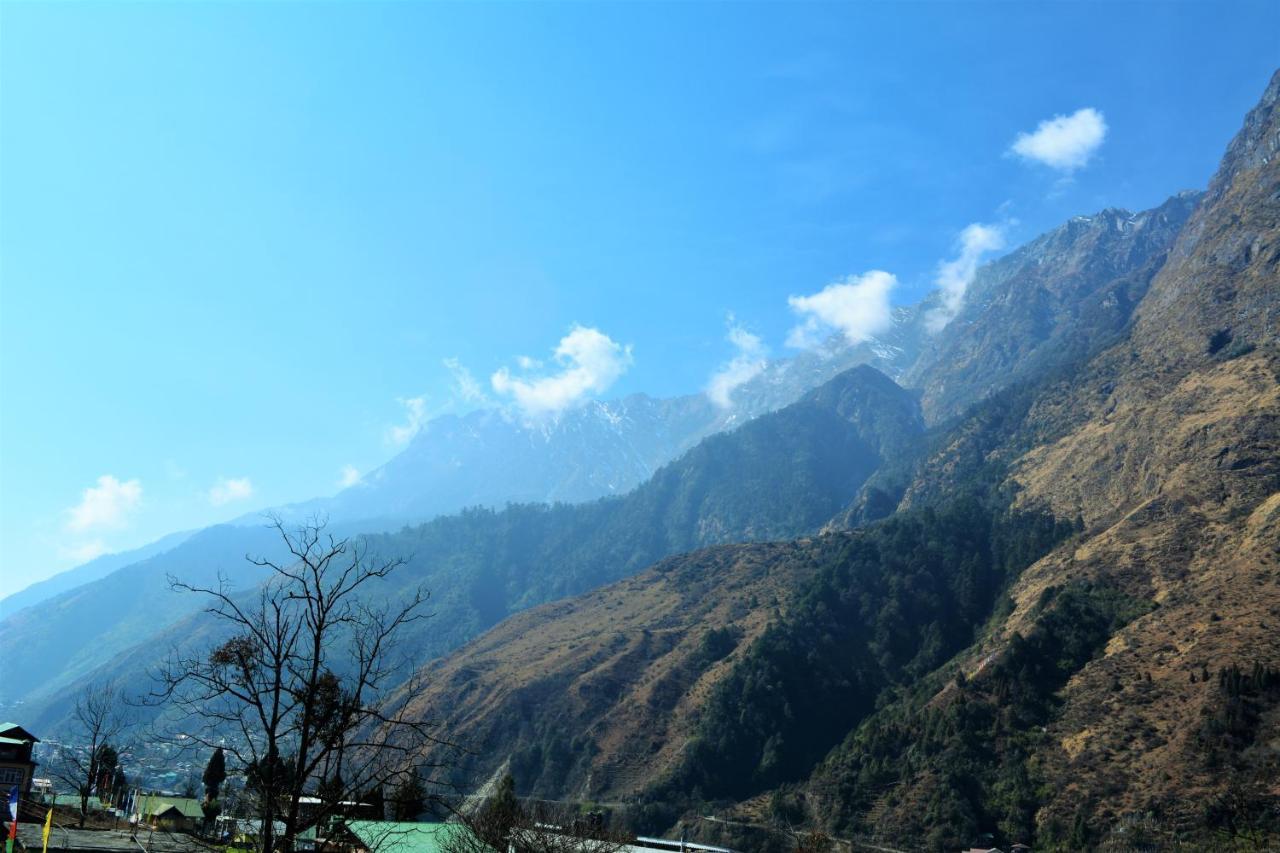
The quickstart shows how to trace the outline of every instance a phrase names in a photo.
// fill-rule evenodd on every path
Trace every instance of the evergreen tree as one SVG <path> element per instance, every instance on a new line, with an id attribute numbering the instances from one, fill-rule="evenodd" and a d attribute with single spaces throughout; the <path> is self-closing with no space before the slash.
<path id="1" fill-rule="evenodd" d="M 201 805 L 204 816 L 204 828 L 207 833 L 222 810 L 218 796 L 220 788 L 226 777 L 224 751 L 219 746 L 212 755 L 203 773 L 204 798 Z"/>
<path id="2" fill-rule="evenodd" d="M 206 800 L 216 800 L 221 785 L 226 778 L 224 750 L 219 746 L 213 753 L 207 764 L 202 777 Z"/>

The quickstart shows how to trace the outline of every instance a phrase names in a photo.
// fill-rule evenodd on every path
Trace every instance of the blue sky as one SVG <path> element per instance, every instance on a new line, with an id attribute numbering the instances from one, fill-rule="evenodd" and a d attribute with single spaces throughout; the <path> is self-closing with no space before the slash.
<path id="1" fill-rule="evenodd" d="M 733 353 L 726 316 L 779 356 L 801 317 L 787 302 L 876 269 L 892 274 L 891 302 L 913 302 L 935 286 L 941 261 L 963 261 L 973 223 L 996 227 L 1011 246 L 1080 212 L 1153 206 L 1178 189 L 1202 187 L 1280 58 L 1280 4 L 1147 4 L 432 4 L 0 4 L 0 568 L 6 592 L 75 564 L 94 550 L 133 547 L 169 532 L 336 490 L 346 470 L 366 471 L 391 457 L 416 415 L 468 406 L 445 359 L 468 369 L 486 395 L 521 394 L 696 393 Z M 1075 165 L 1011 153 L 1017 136 L 1087 108 L 1106 126 Z M 604 361 L 553 388 L 537 385 L 563 338 L 575 358 Z M 549 363 L 523 369 L 520 355 Z"/>

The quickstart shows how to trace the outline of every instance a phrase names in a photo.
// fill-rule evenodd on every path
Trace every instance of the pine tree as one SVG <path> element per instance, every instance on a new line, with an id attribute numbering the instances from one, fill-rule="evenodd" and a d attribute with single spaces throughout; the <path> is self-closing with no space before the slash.
<path id="1" fill-rule="evenodd" d="M 221 811 L 221 807 L 218 797 L 220 786 L 226 777 L 225 764 L 225 757 L 222 747 L 217 747 L 206 766 L 202 779 L 205 795 L 201 805 L 205 820 L 204 825 L 206 833 L 216 820 Z"/>
<path id="2" fill-rule="evenodd" d="M 204 771 L 202 779 L 207 800 L 217 800 L 219 789 L 226 776 L 224 750 L 219 746 L 213 753 Z"/>

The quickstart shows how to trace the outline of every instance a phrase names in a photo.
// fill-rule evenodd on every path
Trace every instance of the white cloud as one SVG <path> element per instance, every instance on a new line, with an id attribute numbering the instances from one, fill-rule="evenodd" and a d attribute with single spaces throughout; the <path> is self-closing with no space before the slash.
<path id="1" fill-rule="evenodd" d="M 128 515 L 137 509 L 142 500 L 142 487 L 138 478 L 122 482 L 110 475 L 103 475 L 98 478 L 96 486 L 87 488 L 83 491 L 80 503 L 68 510 L 67 528 L 72 531 L 81 532 L 93 529 L 111 529 L 125 526 Z"/>
<path id="2" fill-rule="evenodd" d="M 1103 142 L 1108 129 L 1102 113 L 1092 108 L 1082 108 L 1069 116 L 1059 115 L 1040 122 L 1034 132 L 1018 134 L 1009 151 L 1027 160 L 1041 163 L 1054 169 L 1069 173 L 1086 165 L 1090 158 Z"/>
<path id="3" fill-rule="evenodd" d="M 352 465 L 348 464 L 342 467 L 339 483 L 340 487 L 345 488 L 355 485 L 360 479 L 360 473 L 358 469 Z"/>
<path id="4" fill-rule="evenodd" d="M 833 330 L 840 331 L 851 344 L 861 343 L 890 327 L 892 320 L 889 294 L 897 282 L 896 277 L 888 272 L 873 270 L 859 276 L 853 275 L 829 285 L 819 292 L 809 296 L 789 296 L 788 303 L 794 312 L 804 317 L 804 322 L 792 328 L 786 341 L 789 346 L 799 348 L 811 348 L 817 346 L 826 332 Z"/>
<path id="5" fill-rule="evenodd" d="M 1003 226 L 972 223 L 962 231 L 957 242 L 959 253 L 956 258 L 940 263 L 935 278 L 935 283 L 940 292 L 942 304 L 930 311 L 926 318 L 926 326 L 932 332 L 937 332 L 947 325 L 958 313 L 966 291 L 973 279 L 984 254 L 1001 249 L 1006 245 Z"/>
<path id="6" fill-rule="evenodd" d="M 460 363 L 459 359 L 453 357 L 443 359 L 443 364 L 450 372 L 452 376 L 452 390 L 455 396 L 464 402 L 481 404 L 487 403 L 489 399 L 482 386 L 465 366 Z"/>
<path id="7" fill-rule="evenodd" d="M 555 361 L 563 368 L 557 373 L 546 376 L 525 378 L 512 376 L 506 367 L 492 374 L 491 383 L 495 393 L 510 397 L 527 417 L 538 418 L 556 414 L 582 401 L 589 395 L 602 393 L 616 381 L 632 363 L 631 346 L 622 347 L 597 329 L 575 325 L 560 341 L 554 352 Z M 534 362 L 521 360 L 522 366 Z"/>
<path id="8" fill-rule="evenodd" d="M 249 499 L 254 493 L 254 488 L 249 477 L 235 478 L 220 477 L 210 489 L 207 496 L 210 503 L 214 506 L 221 506 L 228 503 Z"/>
<path id="9" fill-rule="evenodd" d="M 732 359 L 722 364 L 709 380 L 706 390 L 707 397 L 719 408 L 729 408 L 733 391 L 762 372 L 767 364 L 767 350 L 760 338 L 736 323 L 731 314 L 729 321 L 728 339 L 736 349 L 736 354 Z"/>
<path id="10" fill-rule="evenodd" d="M 108 552 L 107 546 L 100 540 L 93 540 L 74 545 L 59 546 L 58 553 L 62 559 L 79 564 L 88 562 Z"/>
<path id="11" fill-rule="evenodd" d="M 427 419 L 426 396 L 408 398 L 398 398 L 398 402 L 404 407 L 406 418 L 405 423 L 390 426 L 386 432 L 386 440 L 393 445 L 403 445 L 410 441 L 421 429 Z"/>

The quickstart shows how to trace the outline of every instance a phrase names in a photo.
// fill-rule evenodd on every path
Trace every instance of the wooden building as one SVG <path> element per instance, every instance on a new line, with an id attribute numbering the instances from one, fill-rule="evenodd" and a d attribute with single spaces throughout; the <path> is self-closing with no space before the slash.
<path id="1" fill-rule="evenodd" d="M 24 801 L 29 796 L 36 766 L 32 756 L 33 745 L 40 740 L 16 723 L 0 723 L 0 790 L 6 794 L 12 787 L 17 786 Z"/>

